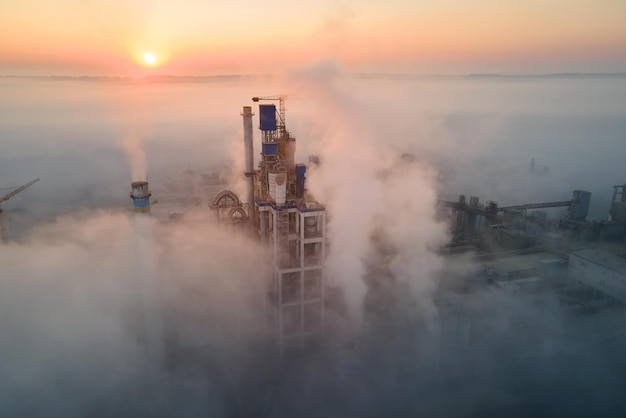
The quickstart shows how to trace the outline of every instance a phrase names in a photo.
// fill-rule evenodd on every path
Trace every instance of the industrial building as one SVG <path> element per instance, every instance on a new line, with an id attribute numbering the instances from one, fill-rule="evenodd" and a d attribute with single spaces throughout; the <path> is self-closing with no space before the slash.
<path id="1" fill-rule="evenodd" d="M 259 104 L 260 156 L 258 167 L 254 168 L 253 119 L 252 106 L 245 106 L 242 113 L 244 130 L 245 174 L 247 178 L 247 202 L 243 203 L 235 193 L 226 189 L 215 196 L 210 206 L 218 222 L 233 225 L 243 225 L 255 239 L 265 246 L 271 258 L 271 281 L 265 295 L 259 293 L 258 298 L 267 298 L 270 303 L 262 303 L 266 312 L 257 312 L 257 326 L 267 328 L 275 336 L 281 351 L 303 347 L 316 338 L 324 331 L 325 278 L 324 263 L 326 256 L 326 209 L 307 192 L 305 185 L 307 165 L 295 163 L 296 139 L 287 129 L 285 121 L 285 96 L 253 97 L 254 102 L 278 101 L 278 110 L 275 104 Z"/>
<path id="2" fill-rule="evenodd" d="M 615 186 L 609 219 L 589 221 L 587 217 L 591 200 L 591 193 L 583 190 L 574 190 L 570 200 L 501 206 L 495 201 L 488 201 L 483 205 L 476 196 L 472 196 L 467 203 L 465 195 L 460 195 L 458 201 L 439 201 L 439 208 L 450 212 L 439 216 L 450 219 L 450 228 L 452 236 L 452 247 L 477 247 L 483 251 L 518 250 L 546 244 L 550 239 L 549 232 L 560 231 L 562 237 L 567 235 L 567 240 L 576 242 L 617 241 L 624 238 L 626 231 L 626 216 L 624 216 L 626 205 L 623 191 L 625 186 Z M 557 223 L 548 223 L 546 210 L 552 208 L 566 208 L 566 215 L 559 218 Z"/>
<path id="3" fill-rule="evenodd" d="M 257 276 L 236 284 L 229 280 L 211 280 L 211 292 L 199 298 L 194 293 L 193 278 L 178 277 L 175 284 L 166 278 L 175 273 L 177 266 L 171 265 L 154 268 L 158 261 L 145 237 L 152 237 L 150 218 L 173 226 L 184 217 L 186 223 L 192 222 L 183 209 L 190 208 L 190 216 L 202 208 L 195 202 L 173 209 L 166 196 L 161 203 L 151 199 L 152 192 L 147 181 L 132 181 L 130 194 L 133 204 L 138 249 L 142 255 L 138 273 L 138 319 L 136 333 L 142 336 L 147 351 L 156 363 L 168 367 L 181 367 L 193 356 L 245 346 L 244 341 L 282 353 L 307 347 L 318 340 L 325 330 L 326 274 L 324 266 L 326 255 L 326 208 L 307 191 L 305 181 L 307 166 L 294 161 L 296 138 L 286 129 L 284 96 L 256 99 L 260 104 L 258 108 L 260 141 L 258 167 L 254 168 L 255 154 L 252 106 L 245 106 L 242 111 L 247 189 L 245 201 L 230 190 L 220 190 L 209 202 L 210 213 L 204 213 L 230 232 L 249 236 L 262 247 L 267 261 L 256 266 Z M 197 271 L 207 271 L 206 260 L 186 260 L 197 265 Z M 160 236 L 160 246 L 167 246 L 168 237 Z M 156 213 L 150 213 L 154 203 L 157 207 Z M 263 102 L 278 101 L 279 106 Z M 205 327 L 212 327 L 208 334 Z"/>
<path id="4" fill-rule="evenodd" d="M 325 261 L 327 253 L 326 223 L 327 215 L 325 206 L 316 201 L 306 188 L 307 165 L 295 162 L 296 138 L 286 127 L 285 96 L 253 97 L 259 107 L 244 106 L 242 111 L 246 190 L 244 198 L 229 190 L 217 192 L 209 203 L 213 219 L 224 226 L 248 235 L 266 250 L 267 264 L 258 268 L 261 279 L 239 296 L 237 304 L 223 309 L 236 325 L 234 334 L 265 335 L 283 352 L 309 345 L 324 333 L 327 299 Z M 626 280 L 620 263 L 626 227 L 624 185 L 614 187 L 609 220 L 587 221 L 592 193 L 582 190 L 574 190 L 569 200 L 500 205 L 492 199 L 481 204 L 479 197 L 460 195 L 457 201 L 439 200 L 439 219 L 449 221 L 451 242 L 439 252 L 452 264 L 454 257 L 470 251 L 472 255 L 472 268 L 465 275 L 472 284 L 462 286 L 466 289 L 476 285 L 516 297 L 523 297 L 537 301 L 543 300 L 542 294 L 555 291 L 563 300 L 587 303 L 586 294 L 581 295 L 577 287 L 584 286 L 616 301 L 625 302 Z M 145 213 L 150 209 L 148 182 L 134 182 L 132 196 L 136 212 Z M 550 208 L 562 208 L 566 211 L 557 221 L 548 218 Z M 437 285 L 445 289 L 445 278 Z M 316 163 L 316 158 L 310 158 L 309 163 Z M 259 129 L 255 136 L 255 120 Z"/>
<path id="5" fill-rule="evenodd" d="M 215 194 L 209 205 L 214 220 L 228 228 L 247 234 L 265 248 L 268 264 L 259 267 L 259 275 L 264 277 L 240 295 L 235 305 L 221 309 L 236 325 L 234 334 L 265 335 L 283 352 L 307 346 L 324 334 L 327 299 L 325 261 L 327 253 L 326 210 L 306 189 L 307 165 L 295 162 L 296 138 L 286 127 L 285 96 L 253 97 L 258 104 L 256 120 L 252 106 L 244 106 L 242 111 L 246 185 L 246 193 L 244 199 L 228 189 Z M 455 256 L 472 252 L 472 268 L 466 272 L 465 289 L 478 287 L 541 304 L 547 292 L 571 305 L 581 306 L 589 303 L 588 293 L 580 292 L 581 286 L 594 290 L 594 298 L 605 297 L 615 301 L 626 302 L 626 281 L 622 259 L 626 226 L 624 185 L 614 187 L 609 220 L 587 221 L 592 194 L 583 190 L 574 190 L 569 200 L 502 205 L 493 200 L 481 203 L 479 197 L 460 195 L 457 201 L 439 200 L 439 218 L 449 221 L 451 242 L 439 252 L 453 265 Z M 141 213 L 149 210 L 150 193 L 146 181 L 132 184 L 135 211 Z M 566 210 L 558 220 L 550 219 L 547 210 L 561 208 Z M 254 121 L 258 127 L 255 147 Z M 437 285 L 445 290 L 445 278 Z M 310 158 L 308 163 L 316 163 L 316 158 Z"/>
<path id="6" fill-rule="evenodd" d="M 439 201 L 439 219 L 449 221 L 451 242 L 439 252 L 446 261 L 436 280 L 437 291 L 432 295 L 435 311 L 428 326 L 421 323 L 416 310 L 403 309 L 402 285 L 375 260 L 367 269 L 378 281 L 369 287 L 363 310 L 380 321 L 370 321 L 354 341 L 338 345 L 335 341 L 302 355 L 280 356 L 276 353 L 296 352 L 325 336 L 338 336 L 336 324 L 324 319 L 334 313 L 335 296 L 327 289 L 325 263 L 328 247 L 326 232 L 327 214 L 325 206 L 316 201 L 306 189 L 307 165 L 295 163 L 296 140 L 285 124 L 284 96 L 259 98 L 257 147 L 254 142 L 255 114 L 251 106 L 242 107 L 246 192 L 243 198 L 230 190 L 221 190 L 209 201 L 210 216 L 230 233 L 246 234 L 263 247 L 266 257 L 252 276 L 246 276 L 246 288 L 218 289 L 222 284 L 209 275 L 213 267 L 205 260 L 197 260 L 202 280 L 210 281 L 210 294 L 197 292 L 178 280 L 179 300 L 194 310 L 173 313 L 143 317 L 146 337 L 153 346 L 152 355 L 174 364 L 172 375 L 179 376 L 204 366 L 218 385 L 238 394 L 227 402 L 239 411 L 232 416 L 244 416 L 242 410 L 256 411 L 258 416 L 271 416 L 271 406 L 298 399 L 298 387 L 313 393 L 324 393 L 328 380 L 306 381 L 302 376 L 325 375 L 327 365 L 345 356 L 352 362 L 350 368 L 339 368 L 350 383 L 364 379 L 381 380 L 378 374 L 387 372 L 397 349 L 400 367 L 410 383 L 420 376 L 430 382 L 440 379 L 455 381 L 462 375 L 503 367 L 510 358 L 538 358 L 560 352 L 561 347 L 589 341 L 593 333 L 577 326 L 579 312 L 590 313 L 595 301 L 609 301 L 612 308 L 626 301 L 626 250 L 624 232 L 626 222 L 622 216 L 624 186 L 615 186 L 610 220 L 588 221 L 591 193 L 576 189 L 569 200 L 501 206 L 493 200 L 482 205 L 478 197 L 459 196 L 458 201 Z M 150 209 L 151 192 L 146 181 L 132 183 L 131 194 L 138 220 L 145 219 Z M 147 306 L 159 303 L 157 294 L 149 291 L 159 280 L 145 283 L 142 299 Z M 613 323 L 601 324 L 602 317 L 594 322 L 605 336 L 614 331 Z M 546 208 L 566 208 L 559 220 L 549 219 Z M 166 275 L 181 266 L 172 265 L 154 275 Z M 159 354 L 159 337 L 163 343 L 164 354 Z M 339 383 L 331 392 L 341 392 Z M 220 297 L 232 291 L 236 296 Z M 383 298 L 371 297 L 378 291 Z"/>
<path id="7" fill-rule="evenodd" d="M 306 165 L 295 163 L 296 138 L 287 130 L 285 120 L 285 98 L 281 96 L 270 98 L 252 98 L 256 102 L 270 100 L 279 101 L 279 109 L 273 104 L 259 104 L 259 127 L 261 134 L 261 159 L 257 170 L 252 170 L 253 155 L 252 136 L 252 116 L 251 107 L 243 107 L 244 138 L 246 154 L 246 175 L 248 179 L 248 198 L 253 195 L 254 205 L 249 204 L 251 226 L 262 243 L 266 244 L 272 256 L 273 284 L 276 300 L 278 340 L 281 350 L 304 346 L 308 340 L 313 339 L 324 330 L 324 266 L 326 247 L 326 209 L 308 194 L 305 187 Z"/>
<path id="8" fill-rule="evenodd" d="M 570 200 L 527 204 L 500 207 L 494 200 L 481 205 L 478 197 L 471 197 L 468 203 L 462 194 L 456 202 L 440 201 L 438 206 L 447 213 L 452 240 L 442 252 L 450 257 L 469 252 L 473 254 L 474 276 L 494 285 L 493 289 L 515 296 L 524 295 L 537 302 L 547 293 L 552 293 L 566 306 L 582 307 L 586 313 L 593 307 L 626 302 L 626 219 L 622 213 L 626 203 L 624 196 L 624 185 L 615 186 L 608 220 L 587 220 L 592 193 L 575 189 Z M 543 210 L 549 208 L 566 208 L 565 213 L 555 220 L 549 219 Z"/>
<path id="9" fill-rule="evenodd" d="M 626 259 L 615 255 L 605 250 L 599 249 L 588 248 L 571 253 L 569 259 L 569 272 L 572 279 L 589 286 L 602 294 L 620 301 L 626 304 Z"/>

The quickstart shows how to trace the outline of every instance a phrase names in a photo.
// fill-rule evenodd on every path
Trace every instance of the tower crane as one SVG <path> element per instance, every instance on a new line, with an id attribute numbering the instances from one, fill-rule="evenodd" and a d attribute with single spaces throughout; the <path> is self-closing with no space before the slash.
<path id="1" fill-rule="evenodd" d="M 266 101 L 279 101 L 279 124 L 278 124 L 281 137 L 286 137 L 285 109 L 285 101 L 288 97 L 285 95 L 277 95 L 275 96 L 267 96 L 253 97 L 252 100 L 253 102 Z"/>
<path id="2" fill-rule="evenodd" d="M 4 196 L 0 197 L 0 203 L 6 201 L 17 194 L 23 191 L 34 184 L 40 181 L 39 177 L 17 188 Z M 2 215 L 3 211 L 0 206 L 0 238 L 3 242 L 7 242 L 8 239 L 7 236 L 6 228 L 2 219 Z"/>
<path id="3" fill-rule="evenodd" d="M 277 125 L 275 130 L 266 130 L 262 131 L 263 141 L 272 142 L 276 142 L 278 145 L 279 160 L 278 165 L 282 164 L 286 158 L 287 150 L 286 151 L 287 143 L 295 140 L 287 130 L 285 119 L 285 101 L 288 97 L 285 95 L 277 95 L 273 96 L 256 96 L 252 98 L 252 102 L 269 101 L 279 101 L 279 107 Z"/>

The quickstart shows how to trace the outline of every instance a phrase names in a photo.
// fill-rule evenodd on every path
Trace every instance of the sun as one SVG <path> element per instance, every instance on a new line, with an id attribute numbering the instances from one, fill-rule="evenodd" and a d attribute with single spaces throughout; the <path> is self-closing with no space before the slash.
<path id="1" fill-rule="evenodd" d="M 154 53 L 149 52 L 145 52 L 143 55 L 143 60 L 146 65 L 151 66 L 155 65 L 157 62 L 157 58 Z"/>

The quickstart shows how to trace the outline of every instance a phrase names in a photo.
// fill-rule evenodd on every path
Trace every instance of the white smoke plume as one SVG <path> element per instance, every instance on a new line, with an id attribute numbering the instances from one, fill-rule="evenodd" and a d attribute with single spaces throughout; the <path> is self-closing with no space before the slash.
<path id="1" fill-rule="evenodd" d="M 1 246 L 0 263 L 4 269 L 0 277 L 0 315 L 3 333 L 0 348 L 2 359 L 0 416 L 45 416 L 45 411 L 58 410 L 69 416 L 89 416 L 92 407 L 102 416 L 134 414 L 134 410 L 145 412 L 159 404 L 145 401 L 152 390 L 163 391 L 166 399 L 192 382 L 196 388 L 206 384 L 191 378 L 168 386 L 162 382 L 148 383 L 148 371 L 155 366 L 146 339 L 145 316 L 164 315 L 165 343 L 175 337 L 175 343 L 181 352 L 188 352 L 210 342 L 226 348 L 237 329 L 233 314 L 243 289 L 257 289 L 262 279 L 258 266 L 262 264 L 262 252 L 249 242 L 207 222 L 205 215 L 191 215 L 186 223 L 159 223 L 147 217 L 144 227 L 152 229 L 153 242 L 143 243 L 144 236 L 137 237 L 132 214 L 85 211 L 60 218 L 54 223 L 35 228 L 21 241 Z M 159 307 L 145 303 L 143 286 L 147 283 L 141 276 L 150 272 L 158 276 L 148 282 L 157 285 Z M 221 400 L 215 397 L 207 401 L 211 408 L 218 408 Z M 154 256 L 146 251 L 145 244 L 153 246 Z M 185 359 L 176 360 L 184 367 Z M 155 264 L 146 270 L 145 263 Z M 196 400 L 194 405 L 207 405 Z M 37 393 L 35 402 L 30 396 Z M 78 390 L 81 396 L 72 396 Z"/>
<path id="2" fill-rule="evenodd" d="M 122 140 L 121 145 L 124 151 L 131 169 L 131 177 L 132 181 L 147 181 L 147 161 L 143 142 L 139 136 L 134 133 L 130 133 Z"/>
<path id="3" fill-rule="evenodd" d="M 435 206 L 437 199 L 435 188 L 436 174 L 434 170 L 415 161 L 397 161 L 387 177 L 382 198 L 386 205 L 385 209 L 380 213 L 380 227 L 386 234 L 397 253 L 390 263 L 389 267 L 394 277 L 399 281 L 407 284 L 419 303 L 418 310 L 414 315 L 431 317 L 435 312 L 432 298 L 436 289 L 433 274 L 443 268 L 443 259 L 434 253 L 448 240 L 444 224 L 435 222 Z"/>
<path id="4" fill-rule="evenodd" d="M 383 135 L 385 120 L 377 117 L 377 110 L 359 102 L 349 92 L 340 88 L 336 82 L 340 74 L 326 65 L 323 68 L 297 74 L 294 78 L 301 94 L 310 100 L 315 127 L 309 130 L 316 142 L 308 147 L 321 158 L 319 167 L 311 167 L 307 177 L 309 189 L 316 198 L 327 205 L 329 215 L 328 232 L 330 247 L 327 262 L 329 281 L 343 288 L 352 320 L 357 329 L 362 320 L 363 306 L 369 288 L 371 294 L 375 285 L 366 283 L 368 274 L 374 281 L 383 280 L 367 270 L 387 269 L 391 280 L 408 287 L 424 313 L 434 314 L 432 295 L 436 287 L 431 274 L 443 264 L 434 251 L 446 240 L 445 226 L 434 222 L 436 195 L 435 187 L 436 173 L 426 162 L 405 154 L 406 150 L 415 148 L 415 140 L 409 130 L 388 129 L 385 134 L 394 136 L 393 141 Z M 382 236 L 394 254 L 381 260 L 376 242 L 376 236 Z"/>

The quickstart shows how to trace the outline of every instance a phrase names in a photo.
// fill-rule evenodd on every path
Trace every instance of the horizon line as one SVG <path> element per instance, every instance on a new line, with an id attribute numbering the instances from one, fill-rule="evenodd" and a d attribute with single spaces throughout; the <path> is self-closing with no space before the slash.
<path id="1" fill-rule="evenodd" d="M 400 79 L 423 78 L 440 78 L 444 79 L 459 78 L 575 78 L 579 77 L 618 78 L 626 77 L 626 72 L 559 72 L 537 73 L 468 73 L 450 74 L 428 73 L 415 73 L 367 72 L 339 72 L 334 75 L 364 78 L 395 78 Z M 278 76 L 271 74 L 259 74 L 234 73 L 230 74 L 194 75 L 159 74 L 139 76 L 105 75 L 53 75 L 13 74 L 0 74 L 1 78 L 76 80 L 113 81 L 161 81 L 214 79 L 257 78 L 270 78 Z"/>

